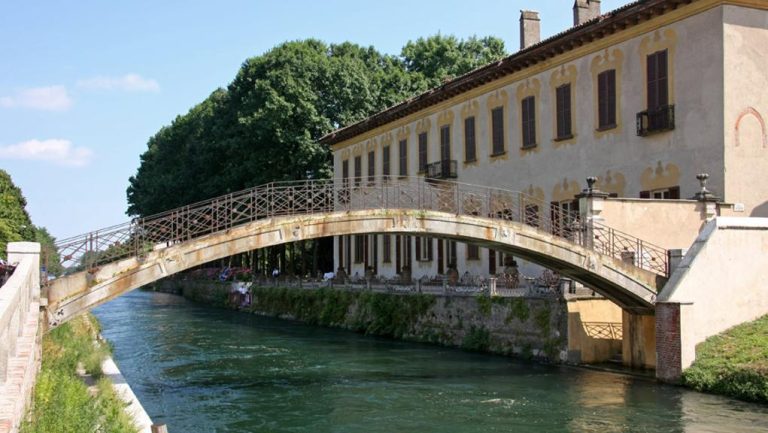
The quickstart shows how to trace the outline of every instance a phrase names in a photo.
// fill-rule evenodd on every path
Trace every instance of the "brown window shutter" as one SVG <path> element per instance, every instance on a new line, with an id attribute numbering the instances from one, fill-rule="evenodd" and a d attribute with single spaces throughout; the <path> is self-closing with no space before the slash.
<path id="1" fill-rule="evenodd" d="M 415 249 L 416 261 L 420 261 L 422 257 L 421 254 L 421 238 L 419 237 L 415 237 L 416 242 L 415 243 Z"/>
<path id="2" fill-rule="evenodd" d="M 429 261 L 433 260 L 433 248 L 434 250 L 433 243 L 434 243 L 432 238 L 426 238 L 427 246 L 427 257 Z"/>

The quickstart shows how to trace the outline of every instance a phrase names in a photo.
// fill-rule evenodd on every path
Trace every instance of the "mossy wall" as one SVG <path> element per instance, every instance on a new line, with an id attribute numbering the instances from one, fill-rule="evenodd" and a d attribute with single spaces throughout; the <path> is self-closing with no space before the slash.
<path id="1" fill-rule="evenodd" d="M 254 288 L 252 305 L 246 309 L 251 313 L 301 321 L 309 324 L 347 329 L 362 333 L 412 341 L 431 343 L 479 351 L 557 362 L 565 361 L 567 352 L 567 310 L 565 302 L 559 299 L 464 297 L 421 294 L 406 295 L 363 291 L 353 291 L 324 288 L 315 290 L 291 288 L 265 288 Z M 203 281 L 169 281 L 155 286 L 156 290 L 167 292 L 181 292 L 187 299 L 215 306 L 226 306 L 231 283 Z"/>

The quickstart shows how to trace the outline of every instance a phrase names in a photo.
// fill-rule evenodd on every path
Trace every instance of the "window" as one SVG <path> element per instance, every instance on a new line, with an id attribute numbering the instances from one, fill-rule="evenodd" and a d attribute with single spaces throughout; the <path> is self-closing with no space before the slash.
<path id="1" fill-rule="evenodd" d="M 496 257 L 496 251 L 492 249 L 488 249 L 488 271 L 490 275 L 495 275 L 496 273 L 497 268 Z"/>
<path id="2" fill-rule="evenodd" d="M 382 174 L 384 181 L 388 180 L 391 174 L 390 157 L 391 156 L 390 151 L 390 146 L 388 145 L 383 147 L 382 156 L 383 163 L 382 168 Z"/>
<path id="3" fill-rule="evenodd" d="M 354 159 L 354 185 L 355 187 L 359 186 L 361 181 L 362 175 L 362 165 L 361 156 L 356 156 Z"/>
<path id="4" fill-rule="evenodd" d="M 349 174 L 350 176 L 349 169 L 349 160 L 342 160 L 342 190 L 339 197 L 342 203 L 347 203 L 349 200 Z"/>
<path id="5" fill-rule="evenodd" d="M 373 184 L 375 180 L 375 151 L 372 151 L 368 152 L 368 169 L 367 167 L 368 173 L 368 182 L 369 184 Z"/>
<path id="6" fill-rule="evenodd" d="M 415 246 L 416 252 L 416 259 L 419 261 L 431 261 L 433 258 L 433 243 L 431 238 L 427 237 L 416 237 L 416 242 Z"/>
<path id="7" fill-rule="evenodd" d="M 579 202 L 577 198 L 576 200 L 566 200 L 558 202 L 551 202 L 550 210 L 552 227 L 552 233 L 562 237 L 571 238 L 574 230 L 578 227 L 574 226 L 579 216 Z"/>
<path id="8" fill-rule="evenodd" d="M 472 162 L 476 160 L 476 145 L 475 122 L 475 117 L 471 116 L 464 120 L 464 127 L 465 149 L 465 162 Z"/>
<path id="9" fill-rule="evenodd" d="M 382 235 L 383 258 L 383 263 L 391 263 L 391 235 L 387 234 Z"/>
<path id="10" fill-rule="evenodd" d="M 365 249 L 364 240 L 365 235 L 354 235 L 354 263 L 362 263 L 364 259 L 364 253 Z"/>
<path id="11" fill-rule="evenodd" d="M 454 241 L 446 241 L 448 245 L 448 267 L 455 267 L 458 265 L 457 254 L 457 243 Z"/>
<path id="12" fill-rule="evenodd" d="M 440 134 L 440 147 L 441 161 L 447 161 L 451 159 L 450 140 L 450 126 L 446 125 L 441 127 Z"/>
<path id="13" fill-rule="evenodd" d="M 535 227 L 539 227 L 539 206 L 534 204 L 525 204 L 525 223 L 531 226 Z"/>
<path id="14" fill-rule="evenodd" d="M 567 139 L 572 137 L 571 110 L 571 84 L 565 84 L 556 88 L 556 122 L 557 128 L 556 135 L 556 139 Z"/>
<path id="15" fill-rule="evenodd" d="M 645 136 L 660 132 L 671 130 L 675 128 L 675 118 L 674 105 L 669 105 L 668 72 L 668 55 L 667 50 L 662 50 L 647 56 L 647 110 L 637 114 L 637 136 Z"/>
<path id="16" fill-rule="evenodd" d="M 522 130 L 523 148 L 536 147 L 536 133 L 535 110 L 535 96 L 528 96 L 521 101 L 522 117 Z"/>
<path id="17" fill-rule="evenodd" d="M 598 117 L 599 125 L 598 129 L 610 129 L 616 127 L 616 77 L 615 70 L 611 69 L 603 72 L 598 75 Z"/>
<path id="18" fill-rule="evenodd" d="M 662 50 L 647 56 L 647 108 L 649 111 L 658 109 L 668 105 L 668 77 L 667 50 Z"/>
<path id="19" fill-rule="evenodd" d="M 467 244 L 467 260 L 479 260 L 479 247 L 476 245 L 471 244 Z"/>
<path id="20" fill-rule="evenodd" d="M 401 140 L 399 143 L 399 173 L 400 177 L 408 175 L 407 164 L 407 140 Z"/>
<path id="21" fill-rule="evenodd" d="M 504 119 L 503 107 L 498 107 L 491 110 L 492 126 L 492 156 L 500 155 L 505 152 L 504 145 L 504 132 L 503 117 Z"/>
<path id="22" fill-rule="evenodd" d="M 419 163 L 418 168 L 418 172 L 421 173 L 425 172 L 428 163 L 427 144 L 427 133 L 423 132 L 418 135 L 418 161 Z"/>
<path id="23" fill-rule="evenodd" d="M 649 198 L 658 199 L 680 199 L 680 190 L 679 186 L 675 186 L 671 187 L 640 192 L 640 198 L 651 199 Z"/>

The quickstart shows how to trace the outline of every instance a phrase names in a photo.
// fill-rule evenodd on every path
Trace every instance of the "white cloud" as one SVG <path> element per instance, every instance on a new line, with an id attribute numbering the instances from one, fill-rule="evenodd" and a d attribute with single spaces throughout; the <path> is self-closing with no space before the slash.
<path id="1" fill-rule="evenodd" d="M 34 160 L 45 161 L 49 161 L 58 165 L 80 167 L 87 165 L 90 161 L 93 153 L 90 149 L 83 147 L 74 147 L 70 141 L 65 139 L 53 139 L 41 140 L 34 139 L 10 145 L 0 146 L 0 159 Z"/>
<path id="2" fill-rule="evenodd" d="M 113 77 L 99 76 L 77 82 L 77 87 L 94 90 L 119 90 L 129 92 L 156 92 L 160 90 L 159 84 L 156 80 L 145 78 L 137 74 L 128 74 L 118 77 Z"/>
<path id="3" fill-rule="evenodd" d="M 63 111 L 69 109 L 72 105 L 72 101 L 68 94 L 67 90 L 64 86 L 56 85 L 52 86 L 23 89 L 18 91 L 14 95 L 0 97 L 0 107 L 10 108 L 19 107 L 42 110 L 57 111 Z"/>

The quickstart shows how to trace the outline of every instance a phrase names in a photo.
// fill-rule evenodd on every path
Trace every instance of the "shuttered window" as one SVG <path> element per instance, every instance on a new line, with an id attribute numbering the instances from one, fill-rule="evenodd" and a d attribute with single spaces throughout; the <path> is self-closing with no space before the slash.
<path id="1" fill-rule="evenodd" d="M 421 174 L 421 172 L 425 172 L 428 163 L 427 144 L 427 133 L 423 132 L 418 135 L 418 151 L 419 163 L 418 170 Z"/>
<path id="2" fill-rule="evenodd" d="M 535 96 L 528 96 L 521 101 L 522 119 L 522 142 L 524 148 L 532 147 L 536 146 L 536 132 L 535 109 Z"/>
<path id="3" fill-rule="evenodd" d="M 387 234 L 382 235 L 383 258 L 383 263 L 391 263 L 391 235 Z"/>
<path id="4" fill-rule="evenodd" d="M 399 176 L 408 176 L 407 164 L 408 160 L 407 159 L 407 140 L 401 140 L 399 143 Z"/>
<path id="5" fill-rule="evenodd" d="M 647 56 L 647 109 L 650 111 L 668 105 L 668 79 L 667 50 L 662 50 Z"/>
<path id="6" fill-rule="evenodd" d="M 441 161 L 447 161 L 451 159 L 450 142 L 450 126 L 446 125 L 441 127 L 440 134 L 440 147 Z"/>
<path id="7" fill-rule="evenodd" d="M 354 186 L 359 186 L 361 181 L 362 175 L 362 163 L 361 156 L 356 156 L 354 159 Z"/>
<path id="8" fill-rule="evenodd" d="M 556 135 L 557 139 L 566 139 L 572 137 L 571 110 L 571 86 L 570 83 L 557 87 L 556 92 L 556 120 L 557 128 Z"/>
<path id="9" fill-rule="evenodd" d="M 368 181 L 369 183 L 373 183 L 375 179 L 375 151 L 370 151 L 368 154 L 368 165 L 367 169 L 368 173 Z"/>
<path id="10" fill-rule="evenodd" d="M 391 166 L 390 164 L 391 150 L 389 145 L 383 147 L 382 152 L 382 175 L 385 180 L 389 180 L 388 179 L 391 174 Z"/>
<path id="11" fill-rule="evenodd" d="M 354 235 L 354 263 L 362 263 L 364 259 L 364 253 L 365 249 L 364 240 L 365 235 Z"/>
<path id="12" fill-rule="evenodd" d="M 471 162 L 476 160 L 476 145 L 475 122 L 475 117 L 471 116 L 464 120 L 464 127 L 465 149 L 465 162 Z"/>
<path id="13" fill-rule="evenodd" d="M 466 248 L 467 248 L 467 259 L 470 260 L 479 260 L 479 247 L 476 245 L 468 244 Z"/>
<path id="14" fill-rule="evenodd" d="M 342 160 L 342 177 L 344 186 L 348 186 L 349 180 L 349 162 L 348 160 L 344 160 L 343 162 Z"/>
<path id="15" fill-rule="evenodd" d="M 616 126 L 616 74 L 614 69 L 602 72 L 598 76 L 598 105 L 599 129 L 609 129 Z"/>
<path id="16" fill-rule="evenodd" d="M 503 154 L 505 152 L 504 145 L 504 127 L 503 123 L 504 113 L 503 107 L 498 107 L 491 110 L 492 126 L 492 156 Z"/>

